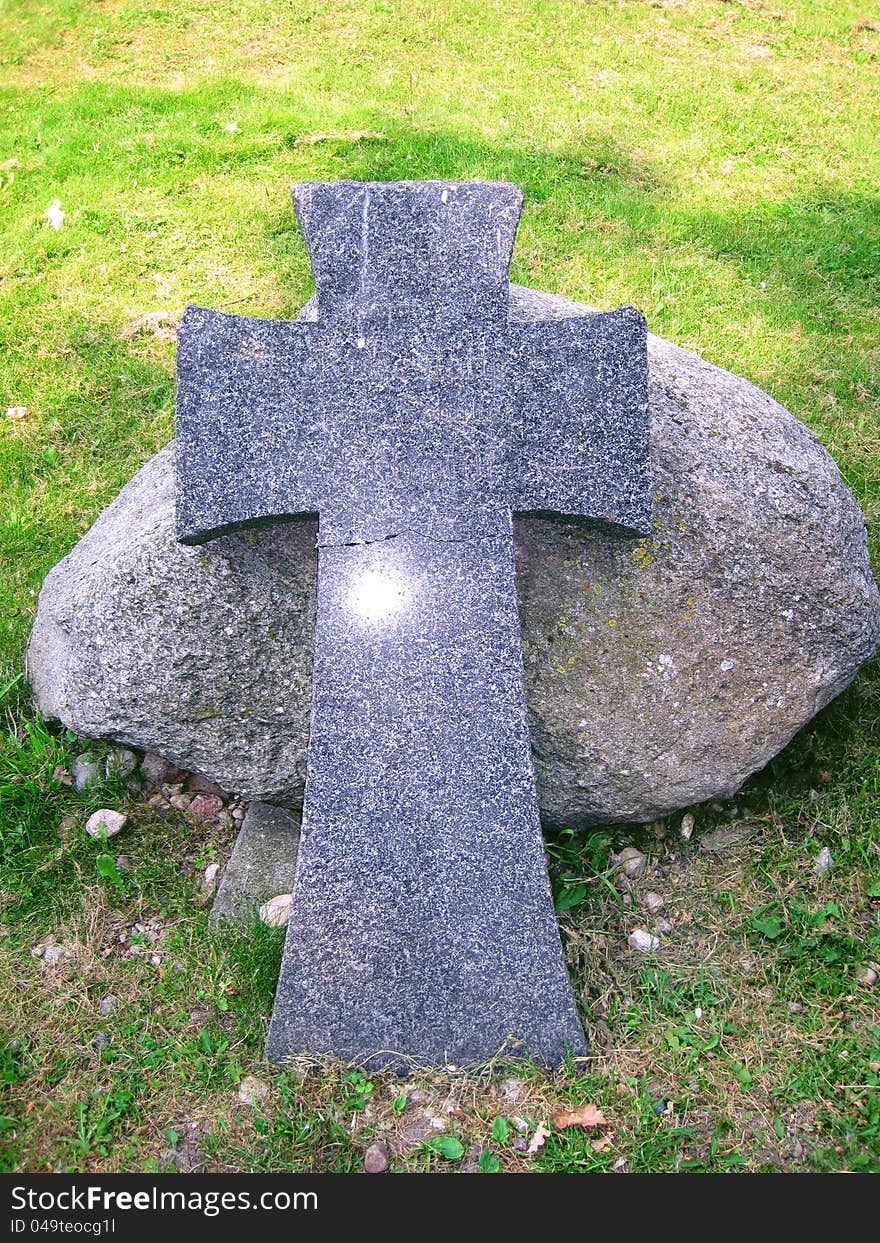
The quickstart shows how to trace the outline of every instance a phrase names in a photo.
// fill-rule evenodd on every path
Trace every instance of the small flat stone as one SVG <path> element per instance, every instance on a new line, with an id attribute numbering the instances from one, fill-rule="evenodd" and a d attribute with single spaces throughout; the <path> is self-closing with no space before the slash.
<path id="1" fill-rule="evenodd" d="M 186 783 L 186 789 L 192 794 L 200 794 L 212 796 L 218 798 L 222 801 L 228 796 L 225 790 L 218 784 L 197 773 L 191 774 Z"/>
<path id="2" fill-rule="evenodd" d="M 118 1003 L 116 995 L 108 994 L 99 1001 L 99 1012 L 104 1017 L 108 1017 L 114 1013 Z"/>
<path id="3" fill-rule="evenodd" d="M 364 1166 L 365 1172 L 373 1174 L 383 1173 L 388 1169 L 390 1162 L 390 1150 L 387 1144 L 381 1141 L 373 1144 L 367 1149 L 364 1158 Z"/>
<path id="4" fill-rule="evenodd" d="M 211 915 L 212 923 L 224 918 L 247 921 L 274 895 L 292 892 L 300 830 L 299 817 L 292 812 L 257 801 L 252 801 L 249 806 L 231 856 L 224 869 Z"/>
<path id="5" fill-rule="evenodd" d="M 189 813 L 209 823 L 215 821 L 224 808 L 222 799 L 214 795 L 198 794 L 189 801 Z"/>
<path id="6" fill-rule="evenodd" d="M 660 945 L 660 938 L 643 929 L 637 929 L 632 932 L 628 938 L 628 944 L 631 949 L 641 953 L 648 953 L 656 951 Z"/>
<path id="7" fill-rule="evenodd" d="M 100 809 L 92 814 L 87 821 L 85 828 L 87 834 L 94 838 L 113 837 L 125 827 L 128 817 L 124 814 L 111 809 Z"/>

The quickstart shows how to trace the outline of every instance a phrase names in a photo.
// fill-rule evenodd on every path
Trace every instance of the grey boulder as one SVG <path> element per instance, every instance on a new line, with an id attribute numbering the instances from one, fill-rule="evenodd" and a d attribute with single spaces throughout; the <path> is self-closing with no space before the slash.
<path id="1" fill-rule="evenodd" d="M 655 532 L 641 540 L 585 522 L 521 517 L 516 527 L 525 675 L 540 803 L 548 824 L 580 826 L 603 821 L 646 821 L 706 799 L 731 795 L 847 684 L 880 644 L 880 601 L 869 563 L 863 517 L 829 453 L 803 424 L 754 385 L 656 337 L 649 337 Z M 250 798 L 301 805 L 309 724 L 316 565 L 314 523 L 294 522 L 224 537 L 201 549 L 175 542 L 174 453 L 172 444 L 149 461 L 43 583 L 28 651 L 28 676 L 39 711 L 84 736 L 108 738 L 161 755 Z M 588 307 L 513 286 L 512 315 L 524 319 L 591 313 Z"/>

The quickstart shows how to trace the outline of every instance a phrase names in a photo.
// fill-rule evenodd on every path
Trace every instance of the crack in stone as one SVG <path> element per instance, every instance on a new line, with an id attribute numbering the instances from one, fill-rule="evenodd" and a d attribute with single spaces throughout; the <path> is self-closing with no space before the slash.
<path id="1" fill-rule="evenodd" d="M 412 528 L 406 528 L 376 538 L 341 541 L 317 541 L 316 548 L 365 547 L 390 541 L 410 535 L 415 538 L 438 544 L 475 544 L 504 539 L 504 532 L 456 537 L 446 537 L 414 532 Z"/>

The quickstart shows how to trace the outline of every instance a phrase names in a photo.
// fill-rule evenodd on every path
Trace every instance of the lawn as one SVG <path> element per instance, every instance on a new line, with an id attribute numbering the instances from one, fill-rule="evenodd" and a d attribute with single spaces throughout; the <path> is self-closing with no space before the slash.
<path id="1" fill-rule="evenodd" d="M 594 1056 L 553 1075 L 510 1065 L 474 1078 L 414 1072 L 407 1080 L 332 1066 L 264 1067 L 261 1052 L 280 953 L 279 932 L 209 934 L 204 867 L 229 855 L 231 828 L 146 806 L 118 782 L 78 795 L 62 779 L 83 744 L 34 720 L 19 673 L 40 581 L 135 471 L 173 434 L 173 325 L 187 301 L 262 316 L 291 316 L 309 294 L 310 271 L 286 189 L 297 178 L 505 177 L 522 185 L 526 201 L 511 272 L 514 280 L 604 307 L 627 301 L 644 309 L 651 330 L 759 383 L 804 420 L 830 449 L 864 510 L 876 555 L 880 513 L 880 11 L 873 0 L 662 0 L 591 4 L 582 0 L 305 0 L 301 3 L 101 0 L 0 0 L 0 714 L 0 925 L 0 1168 L 14 1170 L 361 1169 L 366 1146 L 385 1136 L 395 1169 L 573 1170 L 880 1170 L 880 991 L 868 963 L 880 961 L 880 674 L 875 663 L 732 803 L 693 808 L 696 830 L 685 841 L 678 817 L 638 830 L 610 827 L 549 840 L 566 945 Z M 674 933 L 648 958 L 626 949 L 632 914 L 649 890 L 660 894 Z M 85 816 L 111 800 L 131 813 L 116 855 L 83 834 Z M 647 872 L 618 887 L 609 852 L 632 839 L 649 855 Z M 607 1121 L 593 1128 L 552 1126 L 560 1110 L 595 1102 Z M 65 950 L 55 964 L 31 953 L 50 937 Z M 814 865 L 826 846 L 835 864 L 823 878 Z M 45 214 L 56 199 L 64 219 L 56 230 Z M 526 1151 L 543 1122 L 550 1136 Z"/>

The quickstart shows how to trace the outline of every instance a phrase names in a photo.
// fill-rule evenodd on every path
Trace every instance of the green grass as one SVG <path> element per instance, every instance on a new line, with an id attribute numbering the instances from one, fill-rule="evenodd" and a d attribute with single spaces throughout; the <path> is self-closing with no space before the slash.
<path id="1" fill-rule="evenodd" d="M 741 838 L 719 854 L 699 847 L 699 833 L 727 822 L 729 810 L 698 809 L 694 842 L 684 847 L 672 823 L 644 831 L 653 853 L 650 877 L 622 894 L 605 866 L 615 830 L 551 842 L 558 890 L 576 898 L 561 917 L 597 1060 L 550 1077 L 531 1069 L 516 1104 L 501 1095 L 503 1073 L 471 1082 L 418 1074 L 407 1092 L 389 1075 L 360 1080 L 338 1067 L 268 1071 L 259 1061 L 279 953 L 278 936 L 211 937 L 196 877 L 206 861 L 228 854 L 229 836 L 134 803 L 120 847 L 129 865 L 114 876 L 98 872 L 99 847 L 80 831 L 90 809 L 126 798 L 120 786 L 80 797 L 51 776 L 75 745 L 32 720 L 18 673 L 41 579 L 137 468 L 172 435 L 174 347 L 142 317 L 156 311 L 175 319 L 187 301 L 269 316 L 292 314 L 309 294 L 311 276 L 286 189 L 295 178 L 502 177 L 518 181 L 527 198 L 513 263 L 513 279 L 604 306 L 630 301 L 646 311 L 650 328 L 758 382 L 809 424 L 834 454 L 867 516 L 874 552 L 880 505 L 880 200 L 880 34 L 864 24 L 862 0 L 578 2 L 571 0 L 340 2 L 219 6 L 191 0 L 147 8 L 124 2 L 0 0 L 0 712 L 0 834 L 3 840 L 0 961 L 2 1121 L 6 1169 L 357 1168 L 372 1136 L 395 1135 L 426 1110 L 468 1151 L 456 1159 L 418 1143 L 393 1158 L 396 1168 L 460 1168 L 485 1149 L 505 1169 L 880 1169 L 878 991 L 857 983 L 866 962 L 880 960 L 880 774 L 876 666 L 803 733 L 737 803 Z M 634 958 L 624 941 L 644 888 L 663 892 L 675 928 L 654 961 Z M 555 1131 L 532 1157 L 521 1144 L 565 1102 L 601 1104 L 612 1141 L 596 1149 L 591 1131 Z M 118 937 L 145 920 L 160 924 L 160 966 L 120 953 Z M 46 970 L 29 949 L 48 933 L 75 946 L 73 959 Z M 254 1073 L 271 1087 L 258 1109 L 238 1103 L 235 1084 Z M 823 844 L 836 864 L 822 883 L 812 869 Z M 56 197 L 67 216 L 57 233 L 43 216 Z M 118 1011 L 103 1020 L 95 1003 L 112 991 Z M 6 406 L 27 407 L 27 419 L 4 419 Z"/>

